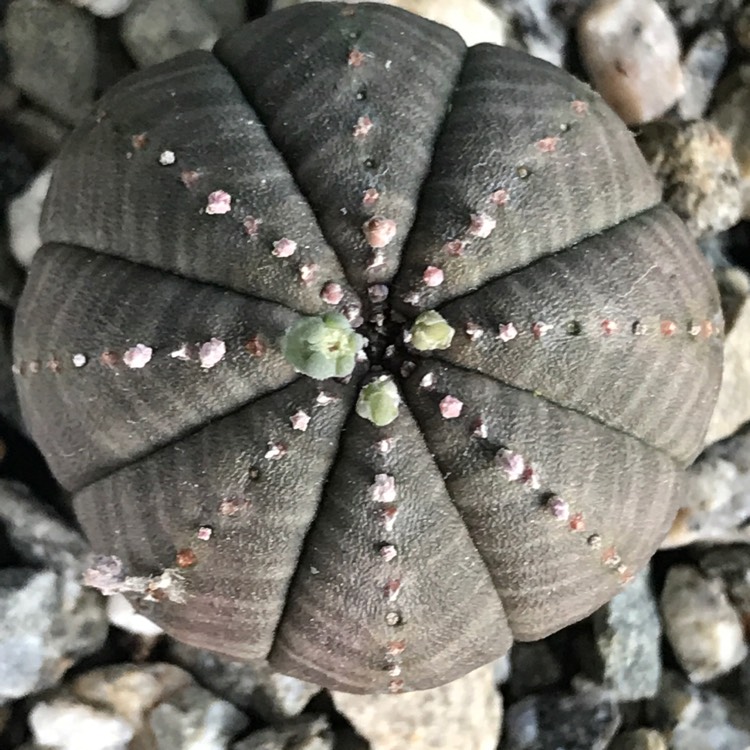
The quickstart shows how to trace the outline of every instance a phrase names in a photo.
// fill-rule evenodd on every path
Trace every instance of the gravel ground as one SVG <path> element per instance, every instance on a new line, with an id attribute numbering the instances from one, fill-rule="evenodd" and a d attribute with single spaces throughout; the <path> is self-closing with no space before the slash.
<path id="1" fill-rule="evenodd" d="M 724 382 L 704 452 L 691 468 L 683 507 L 651 566 L 610 603 L 588 619 L 535 643 L 516 644 L 506 658 L 443 688 L 394 698 L 337 694 L 271 671 L 264 663 L 237 663 L 175 642 L 131 608 L 121 594 L 106 598 L 82 584 L 88 549 L 69 514 L 67 501 L 25 432 L 14 393 L 10 353 L 13 308 L 24 282 L 24 272 L 39 245 L 38 220 L 58 146 L 103 91 L 131 71 L 194 48 L 209 49 L 222 33 L 269 10 L 264 2 L 237 0 L 0 0 L 0 320 L 0 749 L 175 750 L 324 750 L 450 748 L 457 750 L 745 750 L 750 747 L 750 665 L 747 643 L 750 620 L 750 2 L 746 0 L 407 0 L 386 0 L 455 27 L 469 43 L 489 41 L 524 49 L 590 82 L 635 132 L 638 144 L 663 185 L 665 201 L 679 214 L 713 266 L 721 290 L 727 330 Z M 299 0 L 276 0 L 277 8 Z"/>

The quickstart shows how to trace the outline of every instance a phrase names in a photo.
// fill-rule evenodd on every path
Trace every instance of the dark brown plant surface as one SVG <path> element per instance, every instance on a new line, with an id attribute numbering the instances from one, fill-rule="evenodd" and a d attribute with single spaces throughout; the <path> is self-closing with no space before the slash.
<path id="1" fill-rule="evenodd" d="M 75 494 L 76 512 L 97 553 L 119 558 L 129 576 L 155 576 L 178 567 L 186 595 L 139 604 L 148 616 L 183 641 L 239 657 L 266 657 L 280 671 L 348 692 L 399 692 L 443 684 L 495 658 L 515 639 L 536 640 L 586 616 L 614 595 L 647 562 L 674 518 L 684 468 L 700 450 L 720 380 L 722 326 L 718 295 L 710 271 L 676 216 L 660 204 L 660 191 L 626 128 L 591 89 L 557 68 L 518 52 L 483 44 L 467 50 L 456 33 L 393 8 L 313 3 L 267 16 L 222 40 L 213 54 L 195 51 L 135 75 L 110 90 L 60 154 L 45 209 L 42 238 L 16 317 L 15 360 L 24 418 L 58 479 Z M 281 337 L 300 317 L 340 310 L 370 342 L 351 379 L 318 381 L 296 372 L 281 354 Z M 353 411 L 361 387 L 385 372 L 396 381 L 402 401 L 397 420 L 380 428 Z M 451 347 L 424 355 L 403 340 L 417 313 L 438 310 L 456 331 Z"/>

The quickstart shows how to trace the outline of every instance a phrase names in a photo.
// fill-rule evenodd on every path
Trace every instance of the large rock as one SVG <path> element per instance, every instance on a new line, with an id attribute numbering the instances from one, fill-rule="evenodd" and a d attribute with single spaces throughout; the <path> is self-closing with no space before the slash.
<path id="1" fill-rule="evenodd" d="M 679 662 L 693 683 L 704 683 L 726 673 L 740 664 L 747 654 L 742 622 L 728 598 L 722 581 L 705 577 L 693 567 L 685 565 L 675 565 L 669 569 L 661 596 L 660 602 L 666 635 Z"/>
<path id="2" fill-rule="evenodd" d="M 397 695 L 355 695 L 338 692 L 332 693 L 336 707 L 369 742 L 372 750 L 496 750 L 500 733 L 502 710 L 501 698 L 495 687 L 492 664 L 473 672 L 461 679 L 434 689 Z"/>

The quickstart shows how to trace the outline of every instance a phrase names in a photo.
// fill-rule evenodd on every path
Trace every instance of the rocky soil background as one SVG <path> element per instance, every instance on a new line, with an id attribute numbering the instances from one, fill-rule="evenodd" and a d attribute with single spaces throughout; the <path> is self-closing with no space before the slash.
<path id="1" fill-rule="evenodd" d="M 712 264 L 722 292 L 728 331 L 725 380 L 704 453 L 690 470 L 692 483 L 673 528 L 649 570 L 594 616 L 541 642 L 516 645 L 508 657 L 440 690 L 403 696 L 362 697 L 333 694 L 255 664 L 238 664 L 172 641 L 117 596 L 106 598 L 80 584 L 88 551 L 69 514 L 68 505 L 24 431 L 13 389 L 10 348 L 13 311 L 28 265 L 39 244 L 37 220 L 58 146 L 98 95 L 129 72 L 193 48 L 209 48 L 222 32 L 269 10 L 262 0 L 0 0 L 0 533 L 0 750 L 115 750 L 435 750 L 747 750 L 750 746 L 750 300 L 750 4 L 747 0 L 479 0 L 387 0 L 453 26 L 471 43 L 487 41 L 523 48 L 591 82 L 627 122 L 664 187 L 664 197 L 682 217 Z M 277 7 L 302 0 L 276 0 Z"/>

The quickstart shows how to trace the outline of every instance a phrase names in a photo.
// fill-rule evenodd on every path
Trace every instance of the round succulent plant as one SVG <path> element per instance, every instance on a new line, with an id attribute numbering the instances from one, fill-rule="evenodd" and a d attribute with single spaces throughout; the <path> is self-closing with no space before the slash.
<path id="1" fill-rule="evenodd" d="M 266 16 L 221 40 L 213 52 L 195 51 L 132 76 L 111 89 L 70 138 L 58 159 L 40 230 L 44 244 L 34 261 L 16 318 L 15 367 L 25 420 L 58 479 L 72 494 L 78 518 L 98 555 L 87 580 L 105 591 L 126 591 L 140 609 L 178 639 L 239 658 L 267 658 L 278 671 L 351 692 L 397 692 L 438 686 L 498 657 L 516 640 L 538 639 L 586 616 L 614 595 L 648 561 L 674 515 L 684 468 L 699 451 L 720 381 L 722 325 L 713 278 L 678 218 L 660 202 L 660 192 L 628 131 L 589 87 L 543 61 L 489 44 L 466 48 L 455 32 L 390 6 L 304 4 Z"/>

